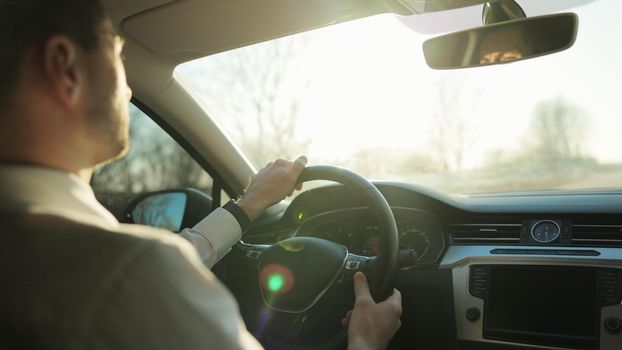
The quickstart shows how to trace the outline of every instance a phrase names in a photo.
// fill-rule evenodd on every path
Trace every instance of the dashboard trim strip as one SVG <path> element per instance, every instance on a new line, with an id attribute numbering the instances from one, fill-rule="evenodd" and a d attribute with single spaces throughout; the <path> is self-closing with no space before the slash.
<path id="1" fill-rule="evenodd" d="M 591 247 L 584 249 L 577 247 L 573 247 L 573 250 L 597 251 L 600 255 L 596 256 L 570 255 L 566 256 L 553 253 L 559 251 L 560 247 L 538 247 L 538 250 L 552 250 L 551 256 L 543 255 L 536 256 L 529 254 L 492 254 L 491 251 L 495 249 L 516 249 L 516 246 L 495 246 L 487 245 L 485 246 L 450 246 L 447 250 L 439 266 L 441 269 L 452 268 L 466 263 L 477 262 L 482 262 L 494 264 L 499 264 L 515 262 L 534 264 L 576 264 L 584 266 L 596 266 L 605 267 L 605 266 L 618 268 L 622 267 L 622 251 L 618 248 L 609 248 Z"/>

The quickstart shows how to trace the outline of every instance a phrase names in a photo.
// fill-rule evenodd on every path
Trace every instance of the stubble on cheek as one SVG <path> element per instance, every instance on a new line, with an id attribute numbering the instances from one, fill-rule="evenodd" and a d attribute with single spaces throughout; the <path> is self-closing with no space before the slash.
<path id="1" fill-rule="evenodd" d="M 100 85 L 96 83 L 92 94 L 91 105 L 89 116 L 89 133 L 95 149 L 95 162 L 99 163 L 106 163 L 124 156 L 127 154 L 129 147 L 129 119 L 128 102 L 121 97 L 114 83 L 101 81 Z"/>
<path id="2" fill-rule="evenodd" d="M 120 116 L 119 126 L 118 133 L 118 139 L 120 147 L 121 148 L 119 154 L 116 158 L 120 158 L 125 156 L 128 153 L 130 144 L 130 135 L 129 128 L 130 130 L 128 103 L 121 101 L 120 110 L 118 115 Z"/>

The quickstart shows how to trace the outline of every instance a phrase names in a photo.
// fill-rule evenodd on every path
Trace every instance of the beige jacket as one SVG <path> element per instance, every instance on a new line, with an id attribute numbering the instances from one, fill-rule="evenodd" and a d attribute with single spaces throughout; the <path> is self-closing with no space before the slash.
<path id="1" fill-rule="evenodd" d="M 68 174 L 37 168 L 0 166 L 0 349 L 255 349 L 261 347 L 244 327 L 234 299 L 202 262 L 193 246 L 179 237 L 168 232 L 141 226 L 119 224 L 104 208 L 97 204 L 87 184 Z"/>

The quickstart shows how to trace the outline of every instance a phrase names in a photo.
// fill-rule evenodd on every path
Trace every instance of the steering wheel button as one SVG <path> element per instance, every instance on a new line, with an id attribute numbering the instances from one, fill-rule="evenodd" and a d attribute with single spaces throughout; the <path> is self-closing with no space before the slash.
<path id="1" fill-rule="evenodd" d="M 347 261 L 345 265 L 345 268 L 348 270 L 355 270 L 359 268 L 360 264 L 360 262 L 358 261 Z"/>
<path id="2" fill-rule="evenodd" d="M 261 253 L 260 251 L 250 250 L 246 253 L 246 257 L 253 259 L 258 259 Z"/>

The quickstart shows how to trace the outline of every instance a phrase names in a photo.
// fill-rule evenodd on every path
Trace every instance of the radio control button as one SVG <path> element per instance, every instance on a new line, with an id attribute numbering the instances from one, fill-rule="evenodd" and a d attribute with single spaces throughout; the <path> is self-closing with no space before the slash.
<path id="1" fill-rule="evenodd" d="M 619 334 L 622 330 L 622 321 L 618 318 L 614 317 L 610 317 L 605 320 L 604 325 L 607 331 L 612 334 Z"/>
<path id="2" fill-rule="evenodd" d="M 476 307 L 472 307 L 468 309 L 467 308 L 466 315 L 465 313 L 467 319 L 472 322 L 478 321 L 480 318 L 481 314 L 480 310 Z"/>

